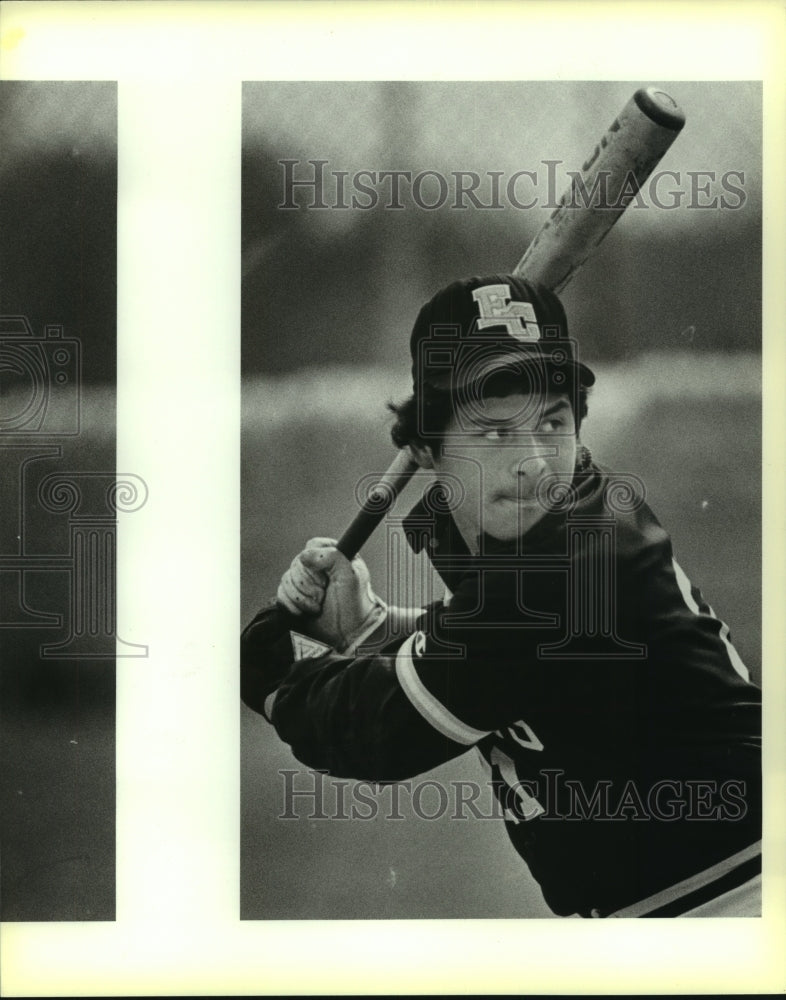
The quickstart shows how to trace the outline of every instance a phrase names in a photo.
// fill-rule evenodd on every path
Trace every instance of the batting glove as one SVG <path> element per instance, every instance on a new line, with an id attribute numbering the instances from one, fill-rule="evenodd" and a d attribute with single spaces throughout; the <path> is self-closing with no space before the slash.
<path id="1" fill-rule="evenodd" d="M 387 615 L 387 606 L 373 591 L 367 566 L 359 556 L 351 562 L 338 550 L 334 539 L 314 538 L 307 543 L 305 549 L 296 557 L 282 578 L 276 599 L 294 614 L 304 617 L 304 631 L 311 637 L 326 643 L 340 652 L 350 652 L 379 626 Z"/>

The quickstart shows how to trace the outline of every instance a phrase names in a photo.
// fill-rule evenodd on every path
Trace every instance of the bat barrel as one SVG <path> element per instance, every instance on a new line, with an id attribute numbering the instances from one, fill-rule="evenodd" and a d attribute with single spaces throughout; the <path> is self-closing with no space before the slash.
<path id="1" fill-rule="evenodd" d="M 549 218 L 538 233 L 517 265 L 514 273 L 559 293 L 607 234 L 631 202 L 678 135 L 685 122 L 685 115 L 674 100 L 665 92 L 655 86 L 636 91 L 595 147 L 579 172 L 571 172 L 572 180 Z"/>
<path id="2" fill-rule="evenodd" d="M 641 112 L 653 122 L 676 133 L 682 129 L 686 121 L 685 114 L 673 98 L 660 88 L 654 87 L 638 89 L 632 97 Z"/>

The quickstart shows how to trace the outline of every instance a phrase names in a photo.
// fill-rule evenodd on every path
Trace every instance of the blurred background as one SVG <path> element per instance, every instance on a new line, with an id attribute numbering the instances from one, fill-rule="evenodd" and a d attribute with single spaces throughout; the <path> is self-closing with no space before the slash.
<path id="1" fill-rule="evenodd" d="M 370 473 L 384 471 L 393 454 L 385 403 L 409 394 L 408 335 L 420 304 L 455 277 L 510 270 L 548 215 L 548 169 L 558 196 L 637 87 L 663 81 L 514 83 L 253 83 L 243 89 L 242 230 L 242 621 L 275 593 L 280 575 L 309 536 L 338 535 L 354 513 L 354 484 Z M 582 436 L 600 462 L 644 478 L 648 501 L 672 537 L 680 564 L 723 619 L 755 680 L 760 677 L 761 89 L 757 83 L 669 82 L 664 87 L 685 110 L 688 123 L 657 169 L 675 172 L 630 208 L 563 295 L 573 335 L 598 377 Z M 282 770 L 300 767 L 263 719 L 242 708 L 242 916 L 247 919 L 549 916 L 499 823 L 417 819 L 409 810 L 405 822 L 284 820 Z M 436 177 L 424 180 L 417 200 L 403 179 L 397 208 L 380 170 L 442 173 L 450 186 L 443 205 Z M 500 207 L 455 206 L 456 171 L 477 173 L 480 206 L 493 205 L 491 175 L 501 177 Z M 377 590 L 386 597 L 388 527 L 363 550 Z M 440 769 L 436 777 L 484 780 L 471 755 Z M 538 187 L 525 180 L 513 192 L 523 204 L 537 197 L 535 207 L 519 210 L 505 192 L 510 176 L 521 170 L 535 171 Z M 400 499 L 391 522 L 412 506 L 424 484 L 421 478 Z M 423 567 L 412 567 L 415 595 L 428 587 Z M 287 186 L 287 179 L 311 179 L 322 169 L 322 186 Z M 360 183 L 376 191 L 378 202 L 352 185 L 362 170 Z"/>
<path id="2" fill-rule="evenodd" d="M 70 634 L 69 513 L 44 509 L 37 488 L 48 474 L 100 473 L 115 477 L 117 107 L 116 84 L 105 82 L 0 82 L 0 87 L 0 315 L 17 319 L 4 325 L 0 351 L 0 506 L 2 513 L 0 552 L 0 918 L 5 921 L 108 920 L 115 914 L 115 657 L 61 658 L 56 651 L 42 657 L 42 647 L 63 642 Z M 40 426 L 25 422 L 24 413 L 33 389 L 28 380 L 33 368 L 22 361 L 25 349 L 38 354 L 49 393 Z M 43 343 L 47 325 L 62 326 L 60 342 L 77 351 L 60 371 L 54 345 Z M 22 582 L 14 557 L 42 559 L 41 569 L 25 570 Z M 19 316 L 27 318 L 31 334 L 20 333 Z"/>

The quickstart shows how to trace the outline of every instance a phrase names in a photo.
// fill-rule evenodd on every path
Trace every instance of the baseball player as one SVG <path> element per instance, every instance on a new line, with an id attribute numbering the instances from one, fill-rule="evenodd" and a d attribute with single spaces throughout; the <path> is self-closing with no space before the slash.
<path id="1" fill-rule="evenodd" d="M 348 561 L 329 539 L 313 539 L 293 561 L 278 589 L 277 601 L 299 616 L 301 634 L 313 639 L 308 655 L 287 636 L 270 642 L 262 613 L 242 633 L 242 699 L 269 720 L 303 764 L 340 776 L 386 783 L 411 778 L 470 751 L 481 755 L 509 835 L 556 915 L 593 917 L 759 915 L 761 859 L 760 694 L 732 644 L 728 631 L 674 558 L 669 536 L 646 504 L 639 479 L 597 466 L 579 438 L 594 373 L 579 359 L 557 296 L 510 274 L 457 281 L 439 292 L 419 313 L 411 335 L 413 395 L 395 411 L 394 442 L 408 448 L 435 480 L 403 524 L 412 549 L 425 552 L 445 586 L 445 597 L 423 608 L 391 607 L 374 594 L 363 560 Z"/>

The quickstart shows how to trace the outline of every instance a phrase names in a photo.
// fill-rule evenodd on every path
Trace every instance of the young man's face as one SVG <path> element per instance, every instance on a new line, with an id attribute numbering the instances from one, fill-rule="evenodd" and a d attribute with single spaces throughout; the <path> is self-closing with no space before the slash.
<path id="1" fill-rule="evenodd" d="M 487 398 L 477 406 L 460 406 L 447 428 L 441 453 L 431 459 L 438 480 L 443 480 L 455 496 L 456 479 L 461 485 L 464 499 L 453 508 L 453 517 L 471 550 L 476 550 L 476 539 L 484 533 L 503 541 L 510 541 L 525 533 L 546 514 L 542 489 L 544 477 L 556 474 L 569 481 L 576 464 L 577 436 L 573 412 L 567 394 L 519 392 L 508 396 Z M 541 485 L 541 500 L 537 494 Z"/>

